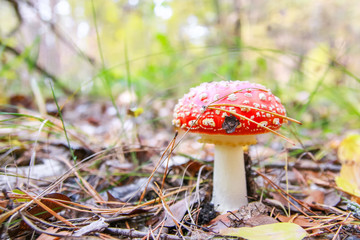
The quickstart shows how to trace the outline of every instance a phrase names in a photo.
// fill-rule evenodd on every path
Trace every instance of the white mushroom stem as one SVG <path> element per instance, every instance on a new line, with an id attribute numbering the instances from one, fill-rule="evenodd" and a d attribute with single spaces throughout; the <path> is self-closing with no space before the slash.
<path id="1" fill-rule="evenodd" d="M 215 147 L 214 173 L 213 188 L 213 196 L 212 201 L 217 211 L 222 212 L 236 210 L 248 203 L 247 194 L 246 179 L 244 161 L 243 146 L 236 146 L 220 145 L 216 144 Z"/>
<path id="2" fill-rule="evenodd" d="M 243 146 L 256 144 L 256 139 L 255 135 L 218 135 L 202 134 L 198 142 L 214 144 L 215 146 L 214 172 L 213 177 L 213 193 L 212 202 L 215 206 L 215 209 L 220 212 L 223 212 L 236 210 L 248 203 L 247 192 L 246 176 L 244 162 Z"/>

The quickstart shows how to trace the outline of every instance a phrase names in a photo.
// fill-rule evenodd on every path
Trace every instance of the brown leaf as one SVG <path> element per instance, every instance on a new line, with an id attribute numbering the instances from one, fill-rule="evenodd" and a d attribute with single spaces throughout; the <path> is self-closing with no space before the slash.
<path id="1" fill-rule="evenodd" d="M 119 206 L 120 203 L 121 204 L 125 204 L 125 202 L 121 201 L 117 198 L 116 198 L 108 191 L 106 192 L 107 196 L 107 200 L 106 205 L 107 206 L 111 208 L 114 208 Z M 119 204 L 115 204 L 115 203 L 119 203 Z M 110 203 L 111 202 L 113 203 Z"/>
<path id="2" fill-rule="evenodd" d="M 32 98 L 24 95 L 14 95 L 10 97 L 9 101 L 11 105 L 24 107 L 27 108 L 31 108 L 33 104 Z"/>
<path id="3" fill-rule="evenodd" d="M 110 201 L 116 201 L 125 203 L 126 202 L 132 202 L 136 201 L 140 198 L 141 194 L 144 190 L 148 191 L 154 186 L 152 180 L 148 183 L 149 179 L 147 178 L 139 178 L 134 181 L 125 185 L 121 186 L 115 187 L 107 191 L 108 199 Z"/>
<path id="4" fill-rule="evenodd" d="M 304 202 L 310 205 L 311 204 L 316 204 L 318 203 L 323 204 L 324 202 L 325 195 L 323 191 L 319 190 L 310 190 L 309 194 L 307 195 L 309 196 L 304 199 Z"/>
<path id="5" fill-rule="evenodd" d="M 266 215 L 272 210 L 261 202 L 252 202 L 247 205 L 242 206 L 239 210 L 224 214 L 218 216 L 210 222 L 211 230 L 218 232 L 223 229 L 230 227 L 244 227 L 246 223 L 246 225 L 255 226 L 264 224 L 277 222 L 276 220 Z"/>
<path id="6" fill-rule="evenodd" d="M 227 213 L 220 215 L 215 218 L 214 219 L 210 221 L 209 225 L 211 226 L 210 229 L 215 232 L 220 232 L 220 230 L 227 228 L 231 226 L 232 222 L 229 217 L 230 213 Z"/>
<path id="7" fill-rule="evenodd" d="M 308 181 L 310 181 L 316 184 L 317 185 L 327 187 L 332 187 L 329 181 L 327 180 L 320 179 L 318 176 L 311 175 L 308 173 L 307 177 L 306 177 Z"/>
<path id="8" fill-rule="evenodd" d="M 169 227 L 174 227 L 175 225 L 174 220 L 179 221 L 181 221 L 183 217 L 186 213 L 187 211 L 187 207 L 189 207 L 196 202 L 196 198 L 192 198 L 188 197 L 181 200 L 170 206 L 170 210 L 175 219 L 174 219 L 167 213 L 165 213 L 166 220 L 165 221 L 164 226 Z"/>
<path id="9" fill-rule="evenodd" d="M 272 195 L 270 196 L 272 196 L 274 200 L 278 201 L 278 202 L 282 204 L 280 205 L 287 207 L 289 204 L 289 200 L 285 197 L 279 193 L 278 192 L 274 192 L 270 194 Z M 292 205 L 289 206 L 292 207 Z"/>
<path id="10" fill-rule="evenodd" d="M 170 210 L 172 217 L 168 211 L 164 211 L 162 215 L 158 217 L 157 217 L 150 222 L 154 223 L 156 221 L 160 221 L 165 218 L 165 221 L 164 226 L 169 227 L 173 227 L 176 225 L 174 221 L 176 221 L 180 222 L 186 213 L 188 209 L 192 207 L 198 200 L 197 196 L 194 192 L 193 194 L 183 199 L 178 201 L 174 204 L 169 207 L 169 212 Z M 199 200 L 203 202 L 206 192 L 202 190 L 200 190 L 198 194 Z"/>
<path id="11" fill-rule="evenodd" d="M 9 202 L 9 200 L 0 200 L 0 207 L 4 208 L 4 209 L 8 206 Z M 4 210 L 0 210 L 0 213 L 4 212 L 2 211 Z"/>
<path id="12" fill-rule="evenodd" d="M 271 211 L 271 209 L 261 202 L 253 202 L 241 207 L 234 215 L 230 215 L 229 218 L 235 221 L 238 220 L 243 221 L 247 221 L 247 220 L 260 215 L 265 215 Z"/>
<path id="13" fill-rule="evenodd" d="M 331 191 L 325 194 L 324 203 L 325 205 L 333 207 L 337 205 L 341 200 L 341 196 L 334 190 Z"/>
<path id="14" fill-rule="evenodd" d="M 195 176 L 198 172 L 203 165 L 204 167 L 204 164 L 200 162 L 191 160 L 187 163 L 180 166 L 185 167 L 187 171 L 191 176 Z M 205 170 L 209 170 L 212 168 L 210 167 L 205 165 Z"/>
<path id="15" fill-rule="evenodd" d="M 310 219 L 305 216 L 301 215 L 297 216 L 285 216 L 281 215 L 277 217 L 281 222 L 292 222 L 297 224 L 304 228 L 312 227 L 320 225 L 319 224 L 319 222 L 316 222 Z"/>
<path id="16" fill-rule="evenodd" d="M 276 223 L 278 222 L 277 220 L 267 215 L 260 215 L 252 217 L 251 218 L 245 221 L 245 226 L 248 227 L 253 227 L 261 225 Z"/>
<path id="17" fill-rule="evenodd" d="M 64 194 L 56 193 L 51 193 L 44 196 L 44 198 L 49 198 L 47 199 L 41 199 L 41 202 L 55 212 L 60 212 L 64 207 L 58 204 L 54 199 L 66 201 L 71 201 L 71 199 L 65 195 Z M 38 218 L 44 219 L 45 220 L 53 216 L 52 215 L 52 214 L 48 212 L 40 206 L 39 205 L 35 205 L 34 207 L 27 211 L 29 214 L 33 215 Z M 29 226 L 23 221 L 21 221 L 20 226 L 20 230 L 28 230 Z"/>
<path id="18" fill-rule="evenodd" d="M 69 235 L 72 233 L 65 231 L 59 231 L 59 228 L 50 227 L 46 229 L 46 233 L 47 232 L 51 234 L 52 233 L 56 233 L 66 235 L 66 234 Z M 58 240 L 61 238 L 59 237 L 48 235 L 44 233 L 43 233 L 36 239 L 39 240 Z"/>

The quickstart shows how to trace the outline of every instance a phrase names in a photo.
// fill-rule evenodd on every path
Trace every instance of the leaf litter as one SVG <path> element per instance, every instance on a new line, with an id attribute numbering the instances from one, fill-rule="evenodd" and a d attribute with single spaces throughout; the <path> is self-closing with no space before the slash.
<path id="1" fill-rule="evenodd" d="M 70 146 L 64 137 L 62 126 L 54 110 L 50 116 L 43 116 L 31 109 L 32 105 L 17 96 L 12 102 L 18 101 L 27 108 L 2 109 L 1 122 L 6 124 L 1 129 L 0 153 L 3 191 L 0 201 L 1 238 L 25 238 L 32 235 L 39 239 L 54 239 L 73 236 L 84 236 L 100 239 L 136 238 L 143 239 L 198 239 L 221 238 L 225 235 L 244 237 L 250 239 L 265 239 L 260 233 L 269 232 L 274 237 L 284 236 L 291 231 L 296 232 L 291 239 L 315 239 L 319 238 L 332 239 L 360 236 L 358 216 L 360 207 L 356 206 L 357 195 L 347 191 L 340 181 L 335 182 L 341 167 L 337 154 L 338 144 L 334 144 L 334 138 L 321 143 L 307 142 L 300 148 L 283 148 L 280 139 L 273 139 L 274 145 L 259 144 L 247 150 L 247 178 L 252 180 L 249 192 L 249 204 L 236 211 L 220 215 L 211 203 L 213 149 L 200 144 L 191 136 L 187 136 L 174 152 L 174 147 L 182 136 L 174 138 L 174 132 L 170 125 L 171 104 L 155 102 L 154 106 L 166 106 L 170 109 L 157 108 L 138 111 L 125 107 L 119 111 L 124 113 L 124 119 L 117 118 L 111 103 L 80 99 L 67 103 L 62 111 L 70 138 Z M 44 119 L 48 120 L 40 132 L 38 131 Z M 75 162 L 70 155 L 70 147 L 76 156 Z M 266 143 L 268 136 L 264 136 L 260 141 Z M 282 160 L 288 155 L 288 165 Z M 34 136 L 39 132 L 35 147 Z M 32 155 L 34 159 L 33 165 L 29 165 Z"/>

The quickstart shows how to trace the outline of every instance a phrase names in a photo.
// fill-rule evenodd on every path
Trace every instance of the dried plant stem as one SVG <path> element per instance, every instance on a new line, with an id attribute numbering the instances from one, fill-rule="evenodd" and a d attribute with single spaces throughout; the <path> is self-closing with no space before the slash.
<path id="1" fill-rule="evenodd" d="M 25 194 L 32 199 L 35 203 L 41 207 L 46 211 L 48 212 L 56 218 L 61 221 L 67 225 L 71 227 L 75 227 L 74 225 L 63 217 L 58 214 L 50 208 L 40 201 L 24 191 Z"/>
<path id="2" fill-rule="evenodd" d="M 131 238 L 139 238 L 148 237 L 149 234 L 146 232 L 142 232 L 132 229 L 128 229 L 114 228 L 110 227 L 105 230 L 106 233 L 123 236 Z M 160 238 L 161 239 L 176 240 L 189 239 L 184 237 L 179 237 L 174 235 L 162 233 L 158 235 Z"/>
<path id="3" fill-rule="evenodd" d="M 263 174 L 257 170 L 255 170 L 255 172 L 265 179 L 275 190 L 279 190 L 279 194 L 285 199 L 287 199 L 284 195 L 284 194 L 286 195 L 299 204 L 303 207 L 308 211 L 315 215 L 318 215 L 306 206 L 299 200 L 295 198 L 289 194 L 281 188 L 278 186 L 276 184 Z M 313 220 L 316 220 L 311 216 L 310 216 L 305 212 L 293 203 L 290 200 L 290 204 L 294 206 L 296 209 L 307 217 L 308 217 Z"/>
<path id="4" fill-rule="evenodd" d="M 35 231 L 39 233 L 48 235 L 52 236 L 65 238 L 65 239 L 71 235 L 71 232 L 68 233 L 70 234 L 67 234 L 53 233 L 46 230 L 44 230 L 40 228 L 36 225 L 28 218 L 23 214 L 21 212 L 20 215 L 23 221 L 27 224 Z"/>

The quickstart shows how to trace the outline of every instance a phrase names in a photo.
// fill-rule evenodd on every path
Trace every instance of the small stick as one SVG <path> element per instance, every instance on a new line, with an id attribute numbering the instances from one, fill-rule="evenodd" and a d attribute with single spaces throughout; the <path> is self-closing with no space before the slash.
<path id="1" fill-rule="evenodd" d="M 106 228 L 105 231 L 106 232 L 110 234 L 118 235 L 127 237 L 132 238 L 140 238 L 147 237 L 148 235 L 148 233 L 143 232 L 132 229 L 125 229 L 109 227 L 110 228 Z M 161 233 L 159 235 L 161 239 L 175 240 L 190 239 L 183 237 L 181 238 L 177 236 L 169 234 Z"/>
<path id="2" fill-rule="evenodd" d="M 48 235 L 52 236 L 65 238 L 65 239 L 71 235 L 70 231 L 69 234 L 65 234 L 53 233 L 42 229 L 35 225 L 30 219 L 26 217 L 23 213 L 19 212 L 20 215 L 23 221 L 27 224 L 35 231 L 39 233 Z"/>
<path id="3" fill-rule="evenodd" d="M 163 190 L 165 183 L 166 178 L 168 174 L 168 167 L 170 158 L 174 149 L 175 144 L 176 140 L 176 138 L 178 134 L 175 134 L 174 138 L 173 139 L 169 145 L 170 147 L 170 152 L 167 156 L 166 161 L 167 159 L 166 166 L 166 167 L 164 171 L 164 175 L 162 180 L 161 189 L 162 190 Z M 143 190 L 146 191 L 146 190 L 147 189 Z"/>
<path id="4" fill-rule="evenodd" d="M 279 194 L 285 199 L 286 199 L 284 195 L 283 194 L 287 195 L 289 197 L 305 208 L 307 210 L 315 215 L 318 215 L 306 206 L 300 201 L 284 191 L 283 189 L 276 185 L 276 184 L 263 174 L 257 170 L 255 170 L 255 172 L 265 179 L 270 185 L 276 189 L 280 190 Z M 306 216 L 312 219 L 312 220 L 316 220 L 311 216 L 310 216 L 303 211 L 293 203 L 290 201 L 289 201 L 291 205 L 292 205 L 299 211 Z"/>
<path id="5" fill-rule="evenodd" d="M 25 191 L 23 190 L 24 193 L 29 197 L 38 205 L 44 209 L 44 210 L 48 212 L 53 216 L 67 225 L 71 227 L 77 227 L 60 215 L 58 214 L 53 210 L 39 200 L 34 197 L 33 197 Z"/>
<path id="6" fill-rule="evenodd" d="M 170 143 L 168 145 L 157 163 L 148 179 L 148 183 L 147 181 L 145 188 L 144 186 L 144 190 L 141 195 L 139 201 L 139 203 L 141 203 L 145 196 L 148 185 L 153 177 L 156 171 L 161 165 L 163 162 L 164 161 L 170 157 L 172 153 L 174 148 L 174 144 L 178 134 L 178 132 L 176 132 L 174 137 Z M 169 150 L 170 148 L 170 153 L 168 153 L 167 158 L 163 160 L 163 159 L 165 155 Z"/>

